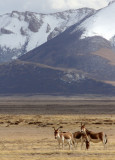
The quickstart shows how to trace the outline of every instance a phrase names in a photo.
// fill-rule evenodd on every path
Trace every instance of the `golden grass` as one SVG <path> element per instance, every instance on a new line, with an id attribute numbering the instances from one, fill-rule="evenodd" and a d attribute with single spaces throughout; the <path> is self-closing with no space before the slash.
<path id="1" fill-rule="evenodd" d="M 115 130 L 115 116 L 113 115 L 6 115 L 2 115 L 1 113 L 0 118 L 0 160 L 56 160 L 115 160 L 115 134 L 114 136 Z M 77 148 L 76 150 L 73 146 L 71 150 L 68 149 L 68 146 L 65 146 L 63 150 L 58 148 L 57 142 L 54 138 L 53 131 L 52 125 L 53 126 L 57 127 L 61 125 L 63 126 L 62 130 L 65 131 L 70 131 L 72 132 L 80 130 L 80 122 L 86 122 L 86 124 L 87 128 L 92 130 L 96 132 L 99 131 L 105 131 L 108 136 L 108 144 L 107 149 L 104 149 L 102 143 L 96 143 L 98 144 L 91 143 L 91 145 L 89 151 L 85 150 L 85 146 L 81 151 L 80 147 L 80 143 Z M 18 121 L 22 121 L 19 123 L 14 123 Z"/>

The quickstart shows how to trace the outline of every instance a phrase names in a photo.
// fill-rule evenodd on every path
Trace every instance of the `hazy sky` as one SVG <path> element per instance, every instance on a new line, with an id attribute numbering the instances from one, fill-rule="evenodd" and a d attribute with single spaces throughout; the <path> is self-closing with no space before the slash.
<path id="1" fill-rule="evenodd" d="M 61 11 L 68 9 L 75 9 L 85 7 L 93 8 L 97 9 L 102 8 L 106 6 L 110 0 L 0 0 L 0 14 L 2 14 L 10 12 L 14 10 L 21 11 L 31 11 L 41 13 L 50 13 L 54 12 Z"/>

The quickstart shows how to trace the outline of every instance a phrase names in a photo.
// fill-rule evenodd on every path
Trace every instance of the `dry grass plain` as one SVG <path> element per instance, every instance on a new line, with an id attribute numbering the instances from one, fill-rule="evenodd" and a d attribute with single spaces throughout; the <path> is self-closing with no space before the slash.
<path id="1" fill-rule="evenodd" d="M 38 97 L 32 96 L 30 97 L 0 97 L 0 160 L 53 160 L 111 160 L 115 160 L 115 97 L 95 97 L 97 98 L 91 97 Z M 73 149 L 69 150 L 67 145 L 63 150 L 58 148 L 57 142 L 54 138 L 53 131 L 53 126 L 58 127 L 63 126 L 62 130 L 74 132 L 80 130 L 80 122 L 85 122 L 88 129 L 96 132 L 103 131 L 108 135 L 108 144 L 105 150 L 101 142 L 96 144 L 92 143 L 91 142 L 89 151 L 85 150 L 85 146 L 81 151 L 79 143 L 77 149 L 71 148 Z"/>

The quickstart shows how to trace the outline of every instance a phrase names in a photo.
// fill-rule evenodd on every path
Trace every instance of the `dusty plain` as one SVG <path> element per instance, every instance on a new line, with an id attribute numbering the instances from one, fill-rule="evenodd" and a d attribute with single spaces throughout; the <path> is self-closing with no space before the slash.
<path id="1" fill-rule="evenodd" d="M 0 160 L 54 160 L 111 160 L 115 160 L 115 97 L 84 96 L 84 97 L 79 96 L 75 97 L 53 96 L 1 96 L 0 99 Z M 108 143 L 105 150 L 101 142 L 96 144 L 92 143 L 91 142 L 89 150 L 85 150 L 85 145 L 81 151 L 80 143 L 76 149 L 73 146 L 70 151 L 66 144 L 63 150 L 58 148 L 58 143 L 54 138 L 53 131 L 54 131 L 52 127 L 56 127 L 63 126 L 62 131 L 67 131 L 74 132 L 80 130 L 80 122 L 85 122 L 88 129 L 97 132 L 102 131 L 106 133 L 108 137 Z"/>

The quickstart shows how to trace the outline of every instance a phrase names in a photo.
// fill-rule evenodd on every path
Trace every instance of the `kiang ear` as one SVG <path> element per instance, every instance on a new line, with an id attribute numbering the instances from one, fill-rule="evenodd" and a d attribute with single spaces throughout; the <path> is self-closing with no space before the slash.
<path id="1" fill-rule="evenodd" d="M 63 128 L 63 126 L 60 126 L 60 128 Z"/>
<path id="2" fill-rule="evenodd" d="M 61 126 L 57 129 L 63 128 L 63 126 Z"/>
<path id="3" fill-rule="evenodd" d="M 51 127 L 54 129 L 55 131 L 55 127 Z"/>
<path id="4" fill-rule="evenodd" d="M 81 127 L 84 126 L 85 128 L 85 123 L 82 123 L 81 121 Z"/>

